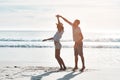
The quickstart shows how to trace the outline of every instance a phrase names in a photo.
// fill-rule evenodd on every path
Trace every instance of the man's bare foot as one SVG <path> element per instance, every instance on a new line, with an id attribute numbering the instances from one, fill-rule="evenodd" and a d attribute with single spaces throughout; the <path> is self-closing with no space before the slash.
<path id="1" fill-rule="evenodd" d="M 82 72 L 84 71 L 85 67 L 83 67 L 79 70 Z"/>

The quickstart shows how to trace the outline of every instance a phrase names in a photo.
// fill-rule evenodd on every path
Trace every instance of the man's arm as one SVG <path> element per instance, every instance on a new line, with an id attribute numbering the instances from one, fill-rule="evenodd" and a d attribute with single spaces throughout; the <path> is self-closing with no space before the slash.
<path id="1" fill-rule="evenodd" d="M 81 42 L 83 39 L 83 35 L 84 34 L 80 33 L 80 38 Z"/>
<path id="2" fill-rule="evenodd" d="M 69 21 L 65 18 L 59 15 L 56 16 L 60 17 L 66 22 L 71 25 L 72 25 L 72 22 Z"/>
<path id="3" fill-rule="evenodd" d="M 76 43 L 82 42 L 83 38 L 83 37 L 82 33 L 79 33 L 80 37 L 79 35 L 80 39 L 80 41 L 79 39 Z"/>

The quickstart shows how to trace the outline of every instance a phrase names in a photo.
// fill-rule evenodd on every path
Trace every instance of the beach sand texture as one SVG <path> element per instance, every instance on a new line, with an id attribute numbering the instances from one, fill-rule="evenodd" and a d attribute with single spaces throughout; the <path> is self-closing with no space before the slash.
<path id="1" fill-rule="evenodd" d="M 73 50 L 72 48 L 66 48 L 62 49 L 61 54 L 65 62 L 68 69 L 65 71 L 57 72 L 57 71 L 59 68 L 58 64 L 54 57 L 54 53 L 53 48 L 31 48 L 27 49 L 23 48 L 15 48 L 13 51 L 13 48 L 2 48 L 4 49 L 0 49 L 4 54 L 3 57 L 6 54 L 9 60 L 9 62 L 7 61 L 1 61 L 0 72 L 0 80 L 116 80 L 120 79 L 120 57 L 119 59 L 120 55 L 119 53 L 120 51 L 119 49 L 104 49 L 88 48 L 84 48 L 84 53 L 86 65 L 86 67 L 85 71 L 81 73 L 80 71 L 73 72 L 72 69 L 74 65 L 74 61 Z M 12 60 L 14 54 L 18 53 L 21 55 L 18 55 L 13 59 Z M 20 62 L 18 56 L 22 59 L 22 57 L 24 57 L 22 62 Z M 81 67 L 81 63 L 79 60 L 79 70 Z M 8 55 L 9 54 L 8 52 L 12 53 L 13 55 Z M 22 54 L 26 54 L 27 55 L 22 56 Z M 31 58 L 31 61 L 27 61 Z M 34 61 L 32 62 L 31 62 L 32 60 Z M 22 53 L 21 52 L 22 50 Z M 49 52 L 51 53 L 48 53 Z M 42 54 L 43 53 L 45 54 Z"/>

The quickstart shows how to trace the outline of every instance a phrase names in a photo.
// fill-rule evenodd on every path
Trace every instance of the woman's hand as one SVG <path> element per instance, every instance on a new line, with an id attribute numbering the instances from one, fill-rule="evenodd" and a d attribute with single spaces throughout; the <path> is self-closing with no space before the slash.
<path id="1" fill-rule="evenodd" d="M 56 15 L 57 18 L 58 16 L 58 18 L 62 16 L 60 15 Z"/>
<path id="2" fill-rule="evenodd" d="M 41 40 L 43 41 L 47 41 L 47 39 L 43 39 L 45 40 Z"/>

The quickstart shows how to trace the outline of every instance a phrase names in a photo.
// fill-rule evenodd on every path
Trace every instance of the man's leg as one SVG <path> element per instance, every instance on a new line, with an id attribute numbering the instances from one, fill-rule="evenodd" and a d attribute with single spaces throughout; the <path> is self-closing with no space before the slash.
<path id="1" fill-rule="evenodd" d="M 75 66 L 73 70 L 74 72 L 77 68 L 78 70 L 78 64 L 77 66 L 78 62 L 78 53 L 76 49 L 77 48 L 74 48 L 74 52 L 75 62 Z"/>
<path id="2" fill-rule="evenodd" d="M 82 71 L 85 69 L 85 65 L 84 56 L 83 55 L 79 57 L 81 57 L 82 64 L 82 68 L 79 70 Z"/>
<path id="3" fill-rule="evenodd" d="M 83 54 L 83 46 L 81 44 L 79 47 L 79 54 L 81 58 L 82 66 L 83 67 L 79 70 L 82 71 L 85 69 L 85 62 Z"/>

